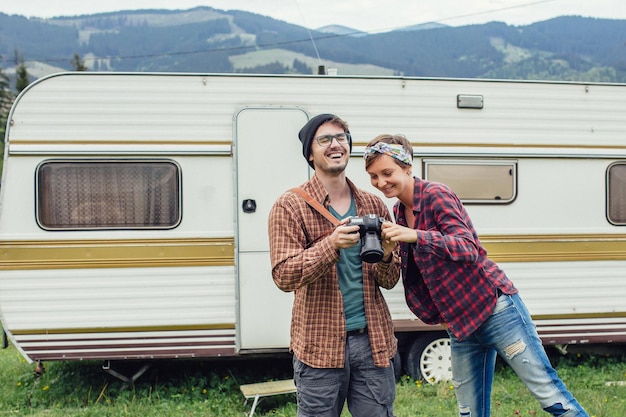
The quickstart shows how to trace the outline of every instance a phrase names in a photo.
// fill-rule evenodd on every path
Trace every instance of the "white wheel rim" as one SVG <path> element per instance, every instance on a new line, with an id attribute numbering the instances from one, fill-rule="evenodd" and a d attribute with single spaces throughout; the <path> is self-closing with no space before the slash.
<path id="1" fill-rule="evenodd" d="M 420 358 L 420 370 L 426 381 L 433 384 L 443 381 L 448 381 L 452 379 L 451 362 L 451 355 L 450 340 L 445 338 L 435 340 L 430 344 L 424 350 Z"/>

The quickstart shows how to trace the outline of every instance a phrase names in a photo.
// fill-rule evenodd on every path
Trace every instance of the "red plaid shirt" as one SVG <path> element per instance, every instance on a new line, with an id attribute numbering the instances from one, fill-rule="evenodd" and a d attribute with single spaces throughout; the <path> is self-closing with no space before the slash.
<path id="1" fill-rule="evenodd" d="M 488 259 L 486 250 L 482 246 L 468 214 L 457 196 L 445 185 L 415 178 L 414 201 L 413 205 L 417 243 L 401 243 L 402 273 L 408 307 L 424 322 L 430 324 L 444 323 L 459 340 L 470 335 L 494 312 L 498 289 L 505 294 L 514 294 L 518 291 L 497 264 Z M 393 208 L 397 224 L 408 226 L 405 216 L 405 207 L 399 200 Z"/>
<path id="2" fill-rule="evenodd" d="M 271 210 L 269 217 L 269 232 L 272 273 L 275 284 L 283 291 L 295 293 L 292 315 L 290 348 L 301 361 L 315 368 L 343 368 L 346 337 L 346 328 L 342 296 L 338 281 L 336 264 L 339 259 L 339 251 L 333 248 L 328 235 L 334 226 L 301 197 L 290 190 L 278 198 Z M 374 363 L 380 367 L 389 367 L 391 358 L 396 354 L 397 345 L 390 313 L 379 287 L 392 288 L 399 281 L 400 258 L 397 248 L 390 263 L 380 262 L 375 264 L 363 263 L 363 285 L 365 310 Z M 359 216 L 374 214 L 391 220 L 389 211 L 380 198 L 358 189 L 348 180 Z M 328 193 L 317 177 L 311 179 L 300 187 L 326 207 L 330 204 Z"/>

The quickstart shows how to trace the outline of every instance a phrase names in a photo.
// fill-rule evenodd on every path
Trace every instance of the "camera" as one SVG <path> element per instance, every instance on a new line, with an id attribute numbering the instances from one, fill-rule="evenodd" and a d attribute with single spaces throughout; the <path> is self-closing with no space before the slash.
<path id="1" fill-rule="evenodd" d="M 360 256 L 363 262 L 374 263 L 378 262 L 383 258 L 384 252 L 382 248 L 382 242 L 381 237 L 382 225 L 385 219 L 373 214 L 368 214 L 361 217 L 351 217 L 346 226 L 359 226 L 359 232 L 361 239 L 361 249 Z"/>

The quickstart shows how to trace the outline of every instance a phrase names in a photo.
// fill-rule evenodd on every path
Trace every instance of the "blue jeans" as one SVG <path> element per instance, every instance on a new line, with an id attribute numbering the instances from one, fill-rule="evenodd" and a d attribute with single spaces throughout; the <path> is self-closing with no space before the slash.
<path id="1" fill-rule="evenodd" d="M 481 327 L 468 337 L 460 341 L 451 334 L 452 368 L 453 382 L 459 407 L 459 417 L 488 417 L 490 413 L 490 399 L 497 353 L 515 372 L 539 402 L 543 410 L 557 417 L 588 417 L 588 415 L 565 386 L 550 363 L 528 311 L 519 295 L 500 295 L 493 314 Z"/>
<path id="2" fill-rule="evenodd" d="M 395 376 L 393 364 L 385 369 L 374 366 L 368 333 L 347 336 L 344 368 L 313 368 L 303 363 L 294 355 L 293 359 L 294 371 L 294 380 L 297 390 L 298 417 L 339 417 L 347 400 L 349 411 L 353 417 L 393 417 L 393 404 L 395 397 Z"/>

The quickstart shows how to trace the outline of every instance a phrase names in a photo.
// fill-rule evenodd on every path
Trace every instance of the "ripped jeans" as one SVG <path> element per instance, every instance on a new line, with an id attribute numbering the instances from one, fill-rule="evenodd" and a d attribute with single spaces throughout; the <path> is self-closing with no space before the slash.
<path id="1" fill-rule="evenodd" d="M 490 400 L 497 353 L 515 372 L 530 391 L 539 402 L 544 411 L 556 417 L 588 417 L 588 415 L 565 386 L 550 363 L 527 309 L 519 295 L 504 295 L 499 297 L 493 314 L 483 325 L 470 336 L 460 341 L 451 334 L 452 366 L 453 382 L 458 403 L 460 417 L 488 417 L 490 413 Z"/>

